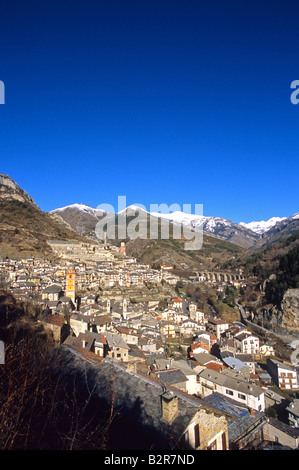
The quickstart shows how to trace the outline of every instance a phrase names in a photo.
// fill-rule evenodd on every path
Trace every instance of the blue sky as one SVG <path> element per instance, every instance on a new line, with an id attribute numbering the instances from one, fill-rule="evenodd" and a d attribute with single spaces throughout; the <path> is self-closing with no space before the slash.
<path id="1" fill-rule="evenodd" d="M 299 138 L 299 106 L 291 103 L 291 82 L 299 78 L 299 6 L 297 1 L 217 0 L 90 0 L 86 1 L 66 0 L 11 0 L 0 4 L 0 79 L 5 83 L 5 104 L 0 106 L 0 172 L 10 176 L 29 193 L 44 211 L 79 202 L 95 207 L 103 202 L 117 206 L 118 195 L 125 195 L 129 204 L 140 203 L 149 208 L 149 204 L 203 204 L 203 215 L 220 216 L 237 222 L 267 219 L 273 216 L 288 216 L 299 211 L 298 184 Z"/>

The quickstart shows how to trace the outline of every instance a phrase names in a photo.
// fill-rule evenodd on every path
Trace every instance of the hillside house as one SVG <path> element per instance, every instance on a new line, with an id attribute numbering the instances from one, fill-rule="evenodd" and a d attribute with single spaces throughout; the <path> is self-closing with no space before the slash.
<path id="1" fill-rule="evenodd" d="M 250 366 L 246 364 L 239 359 L 235 357 L 225 357 L 227 358 L 223 358 L 223 361 L 226 366 L 235 371 L 241 374 L 245 377 L 250 378 Z"/>
<path id="2" fill-rule="evenodd" d="M 112 330 L 113 324 L 112 318 L 108 315 L 100 314 L 102 315 L 95 315 L 90 318 L 90 323 L 92 331 L 97 332 L 98 334 L 107 332 L 108 331 Z"/>
<path id="3" fill-rule="evenodd" d="M 167 385 L 171 385 L 181 390 L 186 392 L 187 390 L 186 391 L 187 386 L 186 385 L 188 380 L 187 378 L 182 371 L 178 368 L 174 368 L 170 369 L 169 368 L 162 370 L 158 370 L 152 373 L 153 374 L 164 384 L 167 386 Z"/>
<path id="4" fill-rule="evenodd" d="M 216 392 L 233 399 L 254 410 L 264 412 L 265 410 L 265 403 L 264 390 L 260 387 L 250 382 L 240 374 L 232 372 L 227 369 L 221 372 L 216 372 L 210 369 L 206 369 L 198 374 L 198 379 L 201 386 L 200 391 L 200 396 L 205 397 L 212 393 Z"/>
<path id="5" fill-rule="evenodd" d="M 273 443 L 282 445 L 285 448 L 292 450 L 299 449 L 299 429 L 291 427 L 284 423 L 278 420 L 273 418 L 269 418 L 266 423 L 264 429 L 264 438 L 269 441 Z"/>
<path id="6" fill-rule="evenodd" d="M 139 337 L 137 331 L 123 326 L 115 326 L 115 329 L 117 333 L 121 336 L 128 345 L 135 344 L 133 345 L 138 345 Z"/>
<path id="7" fill-rule="evenodd" d="M 78 337 L 79 333 L 84 333 L 90 329 L 90 318 L 80 314 L 76 313 L 72 313 L 70 317 L 70 325 L 71 329 L 74 334 L 74 335 Z"/>
<path id="8" fill-rule="evenodd" d="M 179 310 L 183 311 L 183 299 L 179 297 L 175 298 L 172 298 L 170 302 L 169 301 L 169 306 L 175 309 L 179 309 Z"/>
<path id="9" fill-rule="evenodd" d="M 266 357 L 273 356 L 275 355 L 275 351 L 273 346 L 271 345 L 264 344 L 260 345 L 259 353 L 261 357 Z"/>
<path id="10" fill-rule="evenodd" d="M 174 387 L 161 385 L 160 381 L 144 373 L 139 369 L 133 374 L 120 365 L 105 357 L 96 371 L 99 379 L 97 383 L 97 389 L 100 396 L 110 403 L 112 399 L 111 390 L 113 391 L 114 406 L 119 408 L 130 417 L 134 416 L 134 420 L 146 428 L 149 432 L 160 436 L 159 440 L 164 449 L 228 450 L 227 417 L 226 413 L 196 398 L 178 390 Z"/>
<path id="11" fill-rule="evenodd" d="M 105 336 L 106 343 L 104 346 L 104 357 L 108 356 L 112 358 L 116 359 L 120 361 L 127 362 L 128 360 L 129 347 L 127 344 L 119 334 L 114 334 L 106 333 Z"/>
<path id="12" fill-rule="evenodd" d="M 107 344 L 105 336 L 102 334 L 97 334 L 95 338 L 94 345 L 94 351 L 97 356 L 104 357 L 105 353 L 105 345 Z"/>
<path id="13" fill-rule="evenodd" d="M 162 335 L 163 336 L 167 338 L 175 338 L 176 336 L 176 325 L 172 322 L 164 320 L 166 321 L 160 321 L 160 332 Z"/>
<path id="14" fill-rule="evenodd" d="M 181 375 L 178 371 L 177 374 L 183 378 L 182 373 L 185 377 L 185 381 L 182 380 L 183 384 L 179 386 L 178 383 L 176 386 L 182 390 L 183 390 L 190 394 L 190 395 L 197 394 L 198 385 L 197 382 L 197 375 L 195 371 L 188 365 L 187 361 L 180 360 L 156 359 L 154 362 L 154 364 L 157 369 L 156 374 L 161 376 L 167 377 L 172 375 L 166 373 L 167 371 L 171 372 L 172 370 L 181 371 Z M 170 381 L 165 383 L 171 384 Z"/>
<path id="15" fill-rule="evenodd" d="M 246 405 L 242 405 L 238 402 L 216 392 L 203 399 L 203 401 L 212 405 L 222 410 L 225 410 L 231 414 L 235 419 L 228 419 L 228 427 L 229 449 L 232 450 L 256 450 L 264 444 L 264 429 L 266 422 L 266 415 L 262 412 L 249 410 Z"/>
<path id="16" fill-rule="evenodd" d="M 198 353 L 192 353 L 192 354 L 191 360 L 196 362 L 197 366 L 199 366 L 217 371 L 219 372 L 225 369 L 226 369 L 226 367 L 223 363 L 222 361 L 221 361 L 213 355 L 209 353 L 206 351 Z M 199 382 L 199 380 L 197 377 L 197 381 Z"/>
<path id="17" fill-rule="evenodd" d="M 251 375 L 256 373 L 256 362 L 253 355 L 249 354 L 246 354 L 238 353 L 234 356 L 238 359 L 248 366 L 249 366 Z"/>
<path id="18" fill-rule="evenodd" d="M 274 383 L 280 388 L 289 390 L 298 389 L 297 376 L 297 372 L 295 367 L 283 363 L 273 358 L 267 358 L 267 369 L 269 373 L 273 379 Z"/>
<path id="19" fill-rule="evenodd" d="M 184 336 L 193 336 L 197 333 L 202 330 L 203 331 L 204 330 L 204 326 L 200 325 L 194 321 L 190 320 L 183 321 L 179 327 L 179 329 L 180 333 Z"/>
<path id="20" fill-rule="evenodd" d="M 212 332 L 216 336 L 217 340 L 220 340 L 221 336 L 225 333 L 225 331 L 229 329 L 230 326 L 228 322 L 225 321 L 220 319 L 208 318 L 208 321 L 206 326 L 207 330 Z"/>
<path id="21" fill-rule="evenodd" d="M 197 309 L 197 305 L 193 302 L 190 302 L 189 307 L 189 312 L 190 320 L 197 322 L 195 323 L 204 324 L 205 322 L 205 316 L 204 312 L 200 311 Z"/>
<path id="22" fill-rule="evenodd" d="M 207 338 L 201 337 L 203 338 L 198 338 L 195 342 L 190 345 L 190 349 L 189 354 L 191 358 L 194 354 L 200 353 L 205 351 L 210 352 L 210 344 Z"/>
<path id="23" fill-rule="evenodd" d="M 293 399 L 291 403 L 286 407 L 286 410 L 288 413 L 289 426 L 294 427 L 299 429 L 299 399 Z"/>
<path id="24" fill-rule="evenodd" d="M 54 302 L 58 302 L 59 299 L 62 295 L 63 297 L 63 291 L 61 286 L 57 284 L 52 284 L 43 289 L 42 294 L 42 300 L 45 301 Z"/>
<path id="25" fill-rule="evenodd" d="M 259 354 L 259 338 L 251 334 L 250 332 L 246 331 L 240 331 L 234 336 L 234 340 L 237 348 L 237 351 L 246 354 Z"/>
<path id="26" fill-rule="evenodd" d="M 57 315 L 52 315 L 50 314 L 45 317 L 45 319 L 40 321 L 46 330 L 48 330 L 52 332 L 54 340 L 60 343 L 63 343 L 64 341 L 68 336 L 70 332 L 70 329 L 64 318 L 64 317 Z"/>

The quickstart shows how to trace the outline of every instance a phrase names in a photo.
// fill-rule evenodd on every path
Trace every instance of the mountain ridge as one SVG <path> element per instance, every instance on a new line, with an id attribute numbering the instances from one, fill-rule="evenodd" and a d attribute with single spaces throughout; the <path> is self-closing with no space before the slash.
<path id="1" fill-rule="evenodd" d="M 7 249 L 13 246 L 20 247 L 22 242 L 20 232 L 26 241 L 26 253 L 33 251 L 31 245 L 39 250 L 45 249 L 45 240 L 52 237 L 71 239 L 89 238 L 98 241 L 96 228 L 103 215 L 110 215 L 101 209 L 92 207 L 82 203 L 76 203 L 55 209 L 48 212 L 43 212 L 27 192 L 22 189 L 11 177 L 0 173 L 0 210 L 2 217 L 0 239 L 0 243 L 4 243 Z M 294 232 L 299 230 L 299 212 L 289 217 L 277 218 L 270 218 L 265 231 L 265 222 L 261 220 L 263 233 L 257 233 L 242 224 L 238 224 L 221 217 L 207 216 L 192 214 L 180 211 L 175 211 L 167 214 L 158 212 L 147 212 L 143 206 L 131 205 L 116 214 L 109 214 L 117 217 L 117 224 L 130 221 L 135 218 L 138 210 L 145 218 L 151 217 L 158 221 L 160 229 L 163 223 L 169 224 L 173 228 L 177 225 L 194 232 L 200 230 L 207 236 L 230 243 L 231 247 L 227 245 L 225 249 L 232 250 L 234 245 L 243 249 L 258 250 Z M 129 214 L 128 220 L 121 217 L 125 214 Z M 261 227 L 255 227 L 260 231 Z M 15 252 L 9 249 L 9 253 Z M 209 243 L 213 245 L 210 239 Z"/>
<path id="2" fill-rule="evenodd" d="M 57 213 L 50 214 L 42 211 L 30 195 L 19 186 L 11 177 L 0 173 L 0 256 L 5 257 L 25 257 L 32 256 L 36 257 L 47 256 L 52 257 L 53 253 L 47 241 L 52 238 L 77 241 L 83 241 L 83 238 Z"/>
<path id="3" fill-rule="evenodd" d="M 264 246 L 267 241 L 267 233 L 269 232 L 274 241 L 279 240 L 279 236 L 273 237 L 273 232 L 279 232 L 279 228 L 283 223 L 284 229 L 283 235 L 288 235 L 286 228 L 287 224 L 295 219 L 295 229 L 297 226 L 299 231 L 299 215 L 297 220 L 297 214 L 287 217 L 273 217 L 266 221 L 258 221 L 247 223 L 242 222 L 236 223 L 222 217 L 198 215 L 180 211 L 176 211 L 169 213 L 149 212 L 142 207 L 137 205 L 130 205 L 114 215 L 120 215 L 131 209 L 135 211 L 142 211 L 152 217 L 156 217 L 173 224 L 192 228 L 196 231 L 201 230 L 207 234 L 235 244 L 244 248 L 254 248 Z M 81 203 L 75 203 L 50 211 L 50 213 L 59 213 L 72 227 L 77 229 L 81 235 L 85 235 L 94 229 L 101 216 L 101 210 Z M 290 233 L 294 232 L 293 228 Z"/>

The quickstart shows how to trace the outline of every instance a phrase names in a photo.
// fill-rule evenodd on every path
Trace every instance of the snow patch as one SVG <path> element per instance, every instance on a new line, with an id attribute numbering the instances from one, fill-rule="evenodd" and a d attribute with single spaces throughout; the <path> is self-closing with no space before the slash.
<path id="1" fill-rule="evenodd" d="M 248 223 L 240 222 L 239 225 L 249 229 L 258 234 L 263 234 L 269 230 L 278 223 L 286 219 L 286 217 L 273 217 L 266 221 L 262 220 L 263 221 L 255 221 Z"/>

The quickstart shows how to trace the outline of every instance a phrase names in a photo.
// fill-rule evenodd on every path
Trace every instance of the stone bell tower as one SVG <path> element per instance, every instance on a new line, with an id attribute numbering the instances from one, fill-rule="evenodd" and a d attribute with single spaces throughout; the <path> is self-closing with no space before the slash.
<path id="1" fill-rule="evenodd" d="M 74 269 L 68 269 L 66 273 L 66 290 L 65 295 L 71 298 L 73 303 L 75 304 L 75 282 L 76 274 Z"/>

